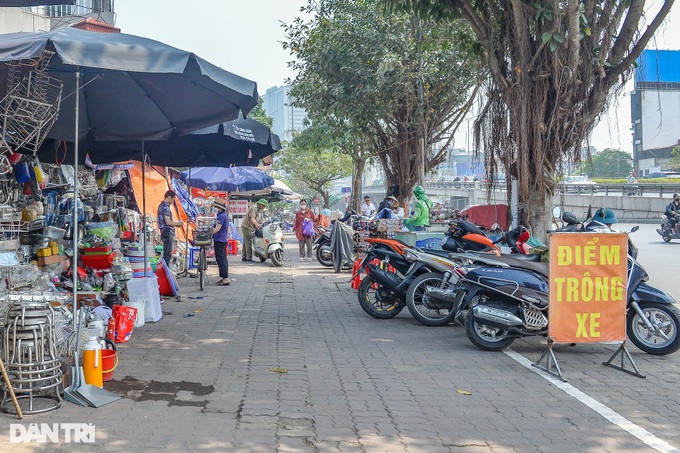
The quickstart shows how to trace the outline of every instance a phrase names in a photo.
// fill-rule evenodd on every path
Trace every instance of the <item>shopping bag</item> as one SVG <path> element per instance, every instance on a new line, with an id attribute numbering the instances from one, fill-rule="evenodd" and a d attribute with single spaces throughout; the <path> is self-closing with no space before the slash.
<path id="1" fill-rule="evenodd" d="M 133 307 L 120 305 L 114 305 L 112 309 L 112 316 L 109 320 L 108 329 L 108 337 L 117 343 L 124 343 L 128 341 L 133 330 L 137 314 L 137 309 Z"/>

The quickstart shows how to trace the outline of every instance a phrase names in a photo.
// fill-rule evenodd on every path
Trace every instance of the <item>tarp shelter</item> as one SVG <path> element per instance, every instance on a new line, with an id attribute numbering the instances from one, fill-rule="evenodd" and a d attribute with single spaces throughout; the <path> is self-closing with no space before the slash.
<path id="1" fill-rule="evenodd" d="M 146 212 L 142 213 L 156 217 L 158 207 L 163 200 L 165 192 L 171 189 L 165 176 L 163 170 L 147 164 L 145 176 Z M 135 200 L 141 211 L 143 210 L 142 198 L 144 193 L 142 187 L 142 166 L 141 162 L 134 162 L 134 167 L 127 170 L 133 190 Z M 176 202 L 172 208 L 174 220 L 180 220 L 186 224 L 187 218 L 186 214 L 180 203 Z M 186 236 L 183 226 L 176 228 L 176 236 L 178 240 L 184 240 Z"/>
<path id="2" fill-rule="evenodd" d="M 496 228 L 496 226 L 503 231 L 506 231 L 508 227 L 508 221 L 509 207 L 504 204 L 496 204 L 492 205 L 476 205 L 470 206 L 460 212 L 460 215 L 464 218 L 481 227 L 491 230 Z"/>

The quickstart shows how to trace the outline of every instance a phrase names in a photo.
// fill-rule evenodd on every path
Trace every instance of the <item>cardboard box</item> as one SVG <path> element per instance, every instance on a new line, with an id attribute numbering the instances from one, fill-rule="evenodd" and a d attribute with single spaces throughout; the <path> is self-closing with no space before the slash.
<path id="1" fill-rule="evenodd" d="M 41 267 L 42 266 L 59 263 L 61 261 L 61 257 L 58 255 L 52 255 L 50 256 L 38 257 L 38 263 Z"/>

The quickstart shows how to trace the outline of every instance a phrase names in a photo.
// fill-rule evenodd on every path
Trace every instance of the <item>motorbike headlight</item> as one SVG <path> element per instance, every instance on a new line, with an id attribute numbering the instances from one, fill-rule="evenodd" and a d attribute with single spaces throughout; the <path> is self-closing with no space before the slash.
<path id="1" fill-rule="evenodd" d="M 271 224 L 270 226 L 269 224 L 269 229 L 271 233 L 275 233 L 277 229 L 277 225 L 275 224 Z"/>

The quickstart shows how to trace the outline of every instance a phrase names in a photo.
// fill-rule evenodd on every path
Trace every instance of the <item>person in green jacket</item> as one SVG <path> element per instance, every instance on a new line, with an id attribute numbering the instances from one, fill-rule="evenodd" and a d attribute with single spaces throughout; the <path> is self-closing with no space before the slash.
<path id="1" fill-rule="evenodd" d="M 416 198 L 414 213 L 411 217 L 405 220 L 405 223 L 408 228 L 414 231 L 426 231 L 426 226 L 429 226 L 430 216 L 430 210 L 433 205 L 431 201 L 427 196 L 422 186 L 417 185 L 414 188 L 413 192 Z"/>

